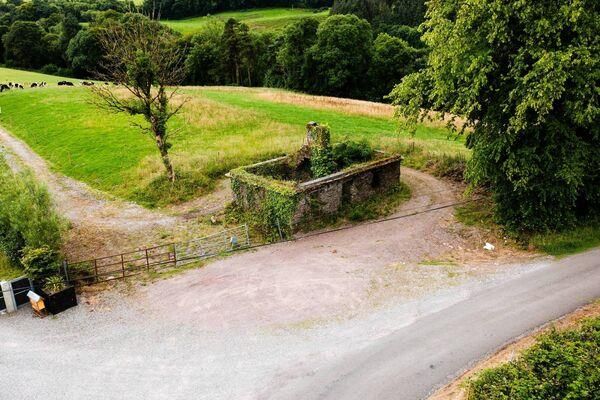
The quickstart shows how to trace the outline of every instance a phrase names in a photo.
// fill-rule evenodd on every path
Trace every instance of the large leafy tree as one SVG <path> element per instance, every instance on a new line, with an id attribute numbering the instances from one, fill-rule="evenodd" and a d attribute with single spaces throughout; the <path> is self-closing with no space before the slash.
<path id="1" fill-rule="evenodd" d="M 301 90 L 306 88 L 307 76 L 307 51 L 315 42 L 317 38 L 317 32 L 319 25 L 319 21 L 314 18 L 303 18 L 288 25 L 285 30 L 282 36 L 282 44 L 277 55 L 277 61 L 282 71 L 284 80 L 284 85 L 289 88 Z"/>
<path id="2" fill-rule="evenodd" d="M 103 56 L 103 49 L 100 42 L 100 38 L 102 33 L 102 28 L 93 25 L 92 27 L 80 30 L 70 41 L 66 51 L 66 55 L 68 60 L 71 64 L 74 74 L 79 77 L 83 77 L 90 76 L 99 70 L 101 61 Z"/>
<path id="3" fill-rule="evenodd" d="M 9 30 L 3 37 L 3 41 L 5 52 L 5 59 L 7 63 L 13 66 L 21 67 L 38 68 L 42 66 L 45 58 L 43 50 L 43 40 L 44 32 L 35 22 L 23 21 L 18 21 L 13 23 Z"/>
<path id="4" fill-rule="evenodd" d="M 307 56 L 310 69 L 306 72 L 310 79 L 310 89 L 315 92 L 338 96 L 350 96 L 363 97 L 366 83 L 364 78 L 368 72 L 373 50 L 372 30 L 370 24 L 365 20 L 353 15 L 335 15 L 326 19 L 318 28 L 316 42 L 309 50 Z"/>
<path id="5" fill-rule="evenodd" d="M 416 49 L 410 46 L 406 41 L 396 37 L 391 36 L 385 33 L 380 33 L 374 41 L 374 51 L 369 74 L 371 85 L 370 91 L 372 99 L 378 101 L 382 101 L 384 97 L 390 93 L 396 83 L 400 82 L 404 76 L 416 71 L 421 68 L 425 53 L 424 49 Z"/>
<path id="6" fill-rule="evenodd" d="M 600 202 L 600 109 L 598 105 L 600 72 L 600 3 L 594 0 L 519 1 L 515 0 L 431 0 L 423 38 L 431 49 L 427 68 L 416 74 L 409 75 L 393 92 L 400 116 L 414 122 L 424 108 L 432 108 L 463 116 L 472 130 L 466 143 L 474 152 L 468 166 L 468 177 L 474 184 L 488 184 L 495 196 L 498 217 L 509 229 L 525 231 L 561 228 L 574 223 L 579 215 L 597 213 Z"/>

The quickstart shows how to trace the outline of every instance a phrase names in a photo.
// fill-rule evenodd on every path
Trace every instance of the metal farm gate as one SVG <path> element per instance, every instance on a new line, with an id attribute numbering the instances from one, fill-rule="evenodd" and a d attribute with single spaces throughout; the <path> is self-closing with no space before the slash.
<path id="1" fill-rule="evenodd" d="M 247 225 L 243 225 L 225 230 L 216 234 L 184 242 L 163 245 L 115 255 L 78 262 L 65 262 L 63 267 L 66 280 L 77 285 L 85 285 L 126 278 L 145 272 L 184 265 L 188 263 L 246 248 L 250 246 L 250 239 Z"/>

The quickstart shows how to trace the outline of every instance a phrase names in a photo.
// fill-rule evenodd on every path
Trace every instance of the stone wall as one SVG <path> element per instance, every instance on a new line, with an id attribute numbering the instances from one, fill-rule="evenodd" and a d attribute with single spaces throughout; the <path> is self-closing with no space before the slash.
<path id="1" fill-rule="evenodd" d="M 299 198 L 298 206 L 293 218 L 293 224 L 295 225 L 303 221 L 309 220 L 323 214 L 334 214 L 340 211 L 343 206 L 362 202 L 376 194 L 385 192 L 400 182 L 400 170 L 402 158 L 398 156 L 393 156 L 362 164 L 334 174 L 318 179 L 299 184 L 298 188 Z"/>
<path id="2" fill-rule="evenodd" d="M 243 210 L 262 213 L 271 213 L 270 206 L 265 204 L 270 193 L 288 199 L 292 207 L 288 220 L 278 222 L 289 227 L 292 231 L 297 229 L 298 225 L 325 214 L 334 214 L 340 211 L 343 206 L 358 203 L 366 200 L 372 196 L 387 191 L 399 183 L 402 157 L 398 155 L 387 157 L 380 153 L 375 160 L 361 164 L 355 165 L 336 173 L 321 178 L 294 184 L 290 181 L 282 181 L 260 174 L 265 172 L 278 171 L 282 165 L 290 161 L 284 157 L 245 167 L 230 172 L 235 201 Z"/>

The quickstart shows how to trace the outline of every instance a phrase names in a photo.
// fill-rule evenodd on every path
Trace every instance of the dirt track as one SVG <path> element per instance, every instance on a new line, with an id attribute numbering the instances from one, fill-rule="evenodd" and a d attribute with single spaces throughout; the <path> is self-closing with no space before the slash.
<path id="1" fill-rule="evenodd" d="M 446 208 L 400 219 L 361 226 L 261 248 L 212 263 L 206 268 L 195 270 L 141 289 L 140 302 L 150 304 L 153 298 L 162 298 L 161 302 L 154 306 L 162 317 L 180 321 L 193 320 L 206 329 L 217 329 L 239 326 L 279 326 L 288 324 L 307 325 L 355 315 L 394 298 L 411 299 L 447 286 L 455 285 L 472 278 L 495 272 L 504 267 L 490 263 L 458 265 L 439 265 L 433 260 L 429 266 L 425 260 L 448 259 L 451 255 L 480 254 L 482 250 L 476 249 L 455 231 L 452 208 Z M 403 179 L 413 190 L 414 197 L 398 211 L 397 215 L 441 204 L 449 204 L 456 200 L 453 190 L 445 183 L 418 171 L 403 169 Z"/>
<path id="2" fill-rule="evenodd" d="M 133 203 L 113 198 L 92 188 L 81 182 L 52 171 L 47 162 L 22 141 L 16 138 L 0 127 L 0 144 L 8 148 L 7 158 L 12 170 L 20 170 L 23 164 L 32 170 L 38 179 L 46 184 L 60 214 L 67 218 L 72 227 L 68 235 L 65 251 L 70 259 L 89 258 L 93 255 L 100 256 L 126 251 L 142 246 L 159 243 L 166 232 L 186 229 L 192 231 L 195 227 L 190 221 L 196 217 L 218 211 L 223 199 L 229 196 L 229 189 L 222 183 L 217 191 L 201 199 L 173 207 L 166 212 L 152 211 Z"/>

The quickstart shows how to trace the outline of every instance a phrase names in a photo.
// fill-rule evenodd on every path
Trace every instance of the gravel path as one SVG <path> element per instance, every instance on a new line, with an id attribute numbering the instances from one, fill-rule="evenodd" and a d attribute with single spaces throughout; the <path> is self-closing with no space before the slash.
<path id="1" fill-rule="evenodd" d="M 139 302 L 138 296 L 128 296 L 117 291 L 104 292 L 99 303 L 83 304 L 60 315 L 42 320 L 32 317 L 29 310 L 23 309 L 15 315 L 0 317 L 0 383 L 3 398 L 12 399 L 36 398 L 41 394 L 48 400 L 78 399 L 186 399 L 235 400 L 266 399 L 297 378 L 305 379 L 317 370 L 343 358 L 347 355 L 378 343 L 387 336 L 404 328 L 408 329 L 420 320 L 502 283 L 548 267 L 545 263 L 509 268 L 510 273 L 500 273 L 481 278 L 472 278 L 462 284 L 439 290 L 410 301 L 397 302 L 351 319 L 312 325 L 291 325 L 276 327 L 263 324 L 253 327 L 223 327 L 216 329 L 194 319 L 172 319 L 155 306 L 166 301 L 157 297 L 152 303 Z M 179 313 L 180 309 L 172 305 L 171 314 Z M 222 319 L 230 318 L 225 309 Z"/>
<path id="2" fill-rule="evenodd" d="M 134 203 L 116 199 L 91 188 L 84 183 L 52 171 L 47 162 L 32 150 L 29 146 L 0 127 L 0 144 L 10 151 L 5 151 L 9 164 L 13 170 L 18 171 L 24 165 L 31 169 L 39 180 L 46 184 L 60 214 L 68 219 L 72 227 L 67 238 L 65 251 L 71 260 L 88 259 L 92 255 L 109 255 L 137 248 L 141 246 L 160 243 L 166 232 L 188 231 L 192 232 L 197 227 L 193 224 L 198 217 L 218 212 L 222 209 L 231 195 L 228 187 L 223 180 L 216 191 L 200 199 L 172 207 L 163 212 L 149 210 Z"/>

